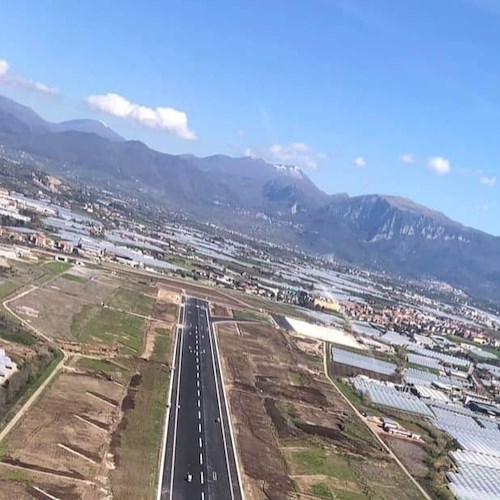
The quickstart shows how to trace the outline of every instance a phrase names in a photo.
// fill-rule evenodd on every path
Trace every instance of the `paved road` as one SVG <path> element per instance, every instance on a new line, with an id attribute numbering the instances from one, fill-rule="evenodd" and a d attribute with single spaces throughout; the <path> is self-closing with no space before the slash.
<path id="1" fill-rule="evenodd" d="M 183 304 L 182 327 L 177 334 L 175 364 L 172 382 L 171 403 L 167 428 L 165 456 L 160 496 L 161 500 L 242 500 L 235 456 L 227 410 L 225 401 L 215 340 L 209 318 L 209 306 L 206 301 L 194 298 L 186 298 Z M 187 481 L 187 474 L 192 474 L 192 482 Z"/>

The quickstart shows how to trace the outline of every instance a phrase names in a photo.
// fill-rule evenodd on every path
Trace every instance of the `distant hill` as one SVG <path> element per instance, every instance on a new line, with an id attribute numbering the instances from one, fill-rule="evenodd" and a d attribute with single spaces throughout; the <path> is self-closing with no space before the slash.
<path id="1" fill-rule="evenodd" d="M 30 108 L 16 102 L 3 96 L 0 96 L 0 132 L 13 133 L 38 133 L 61 132 L 82 132 L 96 135 L 108 140 L 116 142 L 121 142 L 126 140 L 115 132 L 101 121 L 88 119 L 79 119 L 58 123 L 53 123 L 45 120 Z"/>
<path id="2" fill-rule="evenodd" d="M 58 132 L 65 132 L 69 131 L 91 133 L 114 142 L 122 142 L 126 140 L 102 122 L 97 120 L 85 119 L 77 119 L 75 120 L 67 121 L 53 125 L 53 131 Z"/>
<path id="3" fill-rule="evenodd" d="M 500 239 L 463 225 L 431 209 L 404 198 L 376 194 L 353 197 L 344 194 L 328 195 L 320 189 L 296 166 L 270 164 L 262 160 L 248 157 L 234 158 L 222 155 L 199 158 L 193 155 L 170 155 L 155 151 L 138 141 L 126 141 L 100 122 L 92 120 L 76 120 L 59 124 L 50 124 L 30 109 L 0 96 L 0 144 L 44 159 L 51 172 L 73 176 L 91 184 L 111 190 L 118 190 L 186 212 L 196 218 L 206 220 L 262 238 L 295 245 L 310 251 L 333 255 L 356 264 L 370 266 L 408 277 L 426 277 L 440 279 L 482 297 L 500 300 Z"/>

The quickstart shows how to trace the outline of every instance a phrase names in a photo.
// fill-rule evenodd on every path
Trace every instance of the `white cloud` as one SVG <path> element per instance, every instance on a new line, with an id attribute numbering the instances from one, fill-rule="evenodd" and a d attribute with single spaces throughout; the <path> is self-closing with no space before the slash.
<path id="1" fill-rule="evenodd" d="M 481 184 L 487 185 L 490 186 L 494 186 L 496 183 L 496 177 L 492 176 L 493 177 L 482 176 L 480 179 Z"/>
<path id="2" fill-rule="evenodd" d="M 57 88 L 51 87 L 43 83 L 32 80 L 19 75 L 13 74 L 10 70 L 10 64 L 5 60 L 0 58 L 0 83 L 15 87 L 22 88 L 26 90 L 32 91 L 47 95 L 56 95 L 60 92 Z"/>
<path id="3" fill-rule="evenodd" d="M 367 166 L 366 160 L 361 156 L 357 156 L 353 161 L 353 163 L 356 167 L 363 168 Z"/>
<path id="4" fill-rule="evenodd" d="M 433 172 L 442 175 L 449 174 L 451 170 L 451 164 L 449 159 L 440 156 L 437 156 L 429 158 L 428 163 L 428 168 Z"/>
<path id="5" fill-rule="evenodd" d="M 182 138 L 191 140 L 197 138 L 195 133 L 189 129 L 188 123 L 187 113 L 168 107 L 158 107 L 154 109 L 144 106 L 136 104 L 117 94 L 112 93 L 101 95 L 92 95 L 87 98 L 87 102 L 92 108 L 100 111 L 120 118 L 132 120 L 148 128 L 161 130 L 173 133 Z"/>
<path id="6" fill-rule="evenodd" d="M 408 154 L 403 154 L 400 158 L 401 162 L 405 163 L 406 164 L 412 164 L 416 162 L 416 158 L 415 157 L 413 154 L 407 153 Z"/>
<path id="7" fill-rule="evenodd" d="M 319 152 L 317 156 L 318 156 L 318 158 L 322 160 L 327 158 L 327 154 L 323 152 Z"/>
<path id="8" fill-rule="evenodd" d="M 282 163 L 311 169 L 315 169 L 318 165 L 317 160 L 320 159 L 320 155 L 314 152 L 312 148 L 306 144 L 301 142 L 294 142 L 296 143 L 284 144 L 274 144 L 267 148 L 255 150 L 247 147 L 244 152 L 245 156 L 260 157 L 272 163 Z"/>
<path id="9" fill-rule="evenodd" d="M 9 69 L 9 65 L 7 61 L 2 59 L 0 59 L 0 77 L 2 77 L 6 75 L 8 73 Z"/>
<path id="10" fill-rule="evenodd" d="M 246 148 L 244 151 L 244 156 L 249 156 L 258 158 L 262 158 L 271 163 L 280 163 L 297 166 L 305 168 L 314 169 L 318 166 L 317 160 L 321 158 L 320 154 L 314 152 L 312 148 L 306 144 L 301 142 L 294 142 L 296 143 L 284 144 L 275 144 L 263 149 L 258 149 Z"/>

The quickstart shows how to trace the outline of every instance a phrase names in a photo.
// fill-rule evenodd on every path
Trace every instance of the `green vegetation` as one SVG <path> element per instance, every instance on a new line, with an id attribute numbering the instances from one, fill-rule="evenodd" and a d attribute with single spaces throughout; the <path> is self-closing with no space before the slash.
<path id="1" fill-rule="evenodd" d="M 0 284 L 0 299 L 4 300 L 5 299 L 10 295 L 20 288 L 22 285 L 21 283 L 9 280 Z"/>
<path id="2" fill-rule="evenodd" d="M 43 268 L 49 272 L 54 275 L 60 274 L 66 271 L 71 268 L 71 264 L 70 263 L 54 260 L 43 264 Z"/>
<path id="3" fill-rule="evenodd" d="M 143 319 L 138 317 L 104 307 L 92 305 L 85 305 L 81 312 L 74 316 L 72 326 L 72 331 L 75 337 L 84 342 L 101 342 L 105 344 L 112 345 L 116 343 L 120 344 L 137 354 L 141 352 L 143 342 L 142 333 Z"/>
<path id="4" fill-rule="evenodd" d="M 120 288 L 112 297 L 108 304 L 110 306 L 125 311 L 143 315 L 146 316 L 150 315 L 154 305 L 155 299 L 127 288 Z"/>
<path id="5" fill-rule="evenodd" d="M 32 280 L 32 284 L 37 285 L 41 285 L 60 274 L 61 274 L 70 269 L 72 265 L 70 263 L 53 260 L 52 261 L 44 262 L 36 267 L 38 271 L 37 276 Z"/>
<path id="6" fill-rule="evenodd" d="M 169 362 L 169 349 L 170 337 L 167 330 L 160 328 L 156 329 L 155 344 L 151 359 L 158 362 L 165 363 Z"/>
<path id="7" fill-rule="evenodd" d="M 356 482 L 356 476 L 354 471 L 347 459 L 340 455 L 324 449 L 316 448 L 308 448 L 310 449 L 290 452 L 290 458 L 292 473 L 295 475 L 315 475 L 320 474 L 341 480 Z"/>
<path id="8" fill-rule="evenodd" d="M 233 309 L 233 317 L 237 319 L 255 321 L 263 323 L 269 323 L 268 317 L 261 313 L 255 311 L 247 310 L 243 310 Z"/>
<path id="9" fill-rule="evenodd" d="M 122 371 L 118 366 L 113 364 L 108 361 L 103 359 L 90 358 L 83 357 L 79 359 L 78 364 L 80 367 L 95 371 L 100 371 L 104 372 L 108 374 L 111 374 Z"/>
<path id="10" fill-rule="evenodd" d="M 301 373 L 299 372 L 292 372 L 290 376 L 291 376 L 292 381 L 297 385 L 304 386 L 309 384 L 309 382 L 308 378 Z"/>
<path id="11" fill-rule="evenodd" d="M 158 458 L 161 446 L 161 438 L 166 410 L 165 401 L 169 379 L 168 370 L 164 367 L 154 363 L 141 362 L 136 368 L 141 375 L 141 380 L 139 386 L 129 389 L 128 397 L 133 399 L 133 408 L 125 410 L 122 422 L 113 439 L 112 445 L 119 461 L 120 467 L 111 472 L 111 483 L 114 497 L 124 500 L 145 500 L 153 497 L 157 486 L 158 470 Z"/>
<path id="12" fill-rule="evenodd" d="M 112 362 L 105 359 L 89 358 L 83 357 L 78 360 L 77 365 L 80 368 L 96 372 L 104 373 L 112 378 L 117 381 L 124 383 L 126 383 L 131 371 L 127 368 L 122 368 L 116 364 Z"/>
<path id="13" fill-rule="evenodd" d="M 50 362 L 43 369 L 39 375 L 28 379 L 29 380 L 22 390 L 3 415 L 0 421 L 0 429 L 4 427 L 14 416 L 24 404 L 38 389 L 55 369 L 63 357 L 62 351 L 52 351 L 53 357 Z"/>
<path id="14" fill-rule="evenodd" d="M 25 472 L 21 470 L 7 470 L 7 469 L 0 472 L 0 479 L 7 481 L 10 481 L 26 483 L 31 483 L 35 480 Z"/>
<path id="15" fill-rule="evenodd" d="M 310 490 L 312 494 L 321 498 L 330 499 L 334 500 L 334 497 L 330 488 L 327 484 L 323 483 L 316 483 L 311 486 Z"/>
<path id="16" fill-rule="evenodd" d="M 32 346 L 39 342 L 38 341 L 37 338 L 25 329 L 17 322 L 5 314 L 0 314 L 0 338 L 1 338 L 7 341 L 16 343 L 28 346 Z"/>
<path id="17" fill-rule="evenodd" d="M 331 497 L 337 500 L 366 500 L 366 495 L 361 493 L 345 490 L 335 490 L 335 497 Z M 380 496 L 377 498 L 381 498 Z"/>
<path id="18" fill-rule="evenodd" d="M 9 447 L 9 444 L 6 438 L 4 440 L 0 442 L 0 459 L 4 456 L 7 451 Z"/>
<path id="19" fill-rule="evenodd" d="M 87 279 L 81 276 L 76 275 L 68 273 L 63 273 L 61 276 L 61 278 L 71 281 L 80 282 L 85 282 L 88 280 Z"/>

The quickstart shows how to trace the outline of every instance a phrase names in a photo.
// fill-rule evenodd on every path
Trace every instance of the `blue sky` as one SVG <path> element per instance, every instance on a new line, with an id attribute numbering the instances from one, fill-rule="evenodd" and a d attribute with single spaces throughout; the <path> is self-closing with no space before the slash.
<path id="1" fill-rule="evenodd" d="M 299 164 L 315 182 L 327 192 L 381 193 L 405 196 L 443 212 L 464 223 L 500 236 L 500 58 L 500 3 L 495 0 L 289 0 L 136 1 L 122 0 L 53 1 L 0 0 L 0 62 L 0 92 L 31 106 L 48 119 L 61 120 L 79 117 L 99 118 L 129 139 L 137 138 L 162 151 L 174 153 L 252 155 L 265 157 L 269 161 Z"/>

